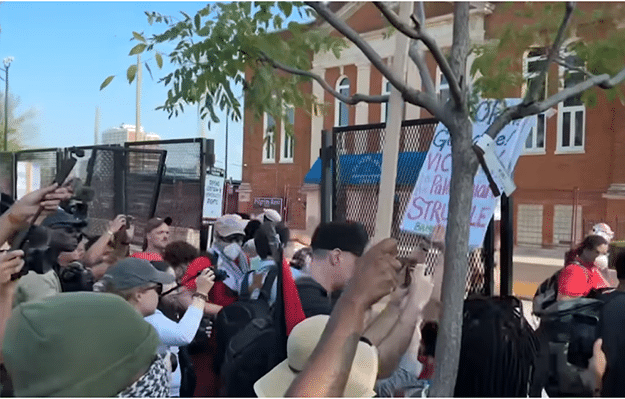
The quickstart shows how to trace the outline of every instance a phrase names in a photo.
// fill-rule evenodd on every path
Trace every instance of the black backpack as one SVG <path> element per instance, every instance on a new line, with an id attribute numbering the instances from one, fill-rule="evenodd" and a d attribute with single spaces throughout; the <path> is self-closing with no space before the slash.
<path id="1" fill-rule="evenodd" d="M 243 280 L 238 300 L 222 309 L 216 316 L 213 330 L 216 334 L 217 344 L 217 353 L 214 360 L 215 372 L 220 375 L 222 381 L 221 396 L 234 397 L 255 397 L 253 386 L 255 382 L 268 372 L 283 359 L 277 358 L 280 330 L 274 323 L 274 308 L 269 305 L 271 291 L 278 274 L 277 267 L 271 267 L 265 278 L 258 298 L 252 298 L 248 288 L 248 272 Z"/>
<path id="2" fill-rule="evenodd" d="M 558 292 L 558 283 L 560 274 L 564 269 L 564 267 L 557 271 L 550 277 L 542 282 L 538 287 L 533 298 L 533 313 L 538 316 L 540 316 L 545 312 L 547 308 L 556 303 Z M 575 264 L 581 267 L 585 272 L 588 280 L 589 276 L 584 266 L 577 261 L 573 261 L 572 264 Z"/>

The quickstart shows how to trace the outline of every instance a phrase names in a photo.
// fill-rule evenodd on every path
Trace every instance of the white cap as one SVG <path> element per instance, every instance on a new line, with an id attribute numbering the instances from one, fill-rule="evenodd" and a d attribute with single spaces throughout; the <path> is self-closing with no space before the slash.
<path id="1" fill-rule="evenodd" d="M 268 209 L 264 209 L 264 211 L 263 216 L 273 223 L 279 223 L 283 220 L 281 216 L 277 211 L 273 209 L 267 208 Z"/>

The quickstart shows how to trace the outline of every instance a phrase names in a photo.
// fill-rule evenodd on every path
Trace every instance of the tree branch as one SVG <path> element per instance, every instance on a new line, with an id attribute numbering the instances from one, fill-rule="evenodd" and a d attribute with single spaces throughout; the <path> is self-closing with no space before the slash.
<path id="1" fill-rule="evenodd" d="M 578 66 L 572 65 L 566 62 L 567 61 L 560 56 L 557 56 L 554 60 L 554 62 L 561 66 L 565 67 L 567 69 L 575 71 L 582 73 L 588 77 L 592 77 L 595 76 L 583 68 Z"/>
<path id="2" fill-rule="evenodd" d="M 389 95 L 377 95 L 379 96 L 366 95 L 357 93 L 352 96 L 346 96 L 335 90 L 322 78 L 318 75 L 311 72 L 302 70 L 288 66 L 272 59 L 262 52 L 260 54 L 260 60 L 269 64 L 274 68 L 279 69 L 291 74 L 309 77 L 318 82 L 322 87 L 326 91 L 339 100 L 347 104 L 353 105 L 361 102 L 374 103 L 379 103 L 388 102 L 389 98 Z"/>
<path id="3" fill-rule="evenodd" d="M 386 3 L 380 2 L 372 2 L 391 24 L 395 28 L 405 35 L 413 39 L 422 41 L 429 50 L 449 83 L 450 92 L 456 104 L 462 104 L 462 95 L 458 81 L 445 57 L 433 38 L 421 29 L 417 31 L 404 23 L 400 20 L 396 13 L 389 8 Z"/>
<path id="4" fill-rule="evenodd" d="M 565 33 L 576 5 L 572 2 L 567 2 L 566 5 L 563 20 L 559 28 L 555 39 L 549 52 L 545 63 L 538 76 L 538 82 L 543 82 L 549 69 L 550 64 L 558 57 L 560 48 L 561 47 L 565 37 Z M 531 85 L 522 103 L 526 105 L 534 102 L 540 85 Z"/>
<path id="5" fill-rule="evenodd" d="M 590 78 L 571 87 L 565 89 L 557 93 L 541 102 L 535 102 L 528 104 L 521 103 L 515 106 L 508 108 L 502 112 L 488 128 L 485 133 L 494 138 L 504 126 L 512 121 L 541 113 L 569 98 L 578 95 L 591 88 L 596 86 L 605 89 L 610 89 L 625 80 L 625 68 L 611 78 L 608 74 L 595 75 Z"/>
<path id="6" fill-rule="evenodd" d="M 343 21 L 336 17 L 324 3 L 320 2 L 305 2 L 305 4 L 313 8 L 322 19 L 326 21 L 339 32 L 358 47 L 375 68 L 377 68 L 388 81 L 401 93 L 404 100 L 410 103 L 424 108 L 437 118 L 442 121 L 446 119 L 443 107 L 439 103 L 433 95 L 419 91 L 406 85 L 404 81 L 393 74 L 376 51 L 355 31 Z"/>
<path id="7" fill-rule="evenodd" d="M 425 92 L 434 95 L 436 94 L 436 90 L 423 55 L 423 51 L 419 50 L 419 42 L 412 39 L 409 49 L 409 56 L 416 65 L 421 77 L 421 79 L 425 88 Z"/>

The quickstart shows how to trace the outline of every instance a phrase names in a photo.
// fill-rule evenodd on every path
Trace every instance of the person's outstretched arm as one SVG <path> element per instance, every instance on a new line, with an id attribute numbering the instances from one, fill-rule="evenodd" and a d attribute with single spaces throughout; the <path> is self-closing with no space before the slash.
<path id="1" fill-rule="evenodd" d="M 56 183 L 47 187 L 37 190 L 25 195 L 17 201 L 5 212 L 0 217 L 0 245 L 2 245 L 18 231 L 28 226 L 41 207 L 42 211 L 37 222 L 41 220 L 46 216 L 56 211 L 61 201 L 69 198 L 71 193 L 65 188 L 59 188 Z"/>
<path id="2" fill-rule="evenodd" d="M 378 346 L 380 365 L 380 370 L 378 378 L 385 378 L 391 375 L 398 365 L 401 358 L 406 351 L 422 318 L 422 312 L 432 293 L 433 285 L 433 275 L 425 276 L 426 264 L 417 264 L 411 274 L 412 280 L 406 302 L 405 302 L 399 317 L 390 332 L 382 341 Z"/>
<path id="3" fill-rule="evenodd" d="M 354 275 L 349 281 L 345 290 L 336 304 L 319 342 L 306 365 L 289 387 L 285 396 L 290 397 L 341 397 L 344 391 L 358 343 L 364 330 L 365 313 L 372 304 L 396 288 L 398 281 L 398 272 L 401 268 L 401 263 L 396 259 L 397 251 L 397 242 L 393 239 L 385 239 L 370 249 L 358 260 Z"/>
<path id="4" fill-rule="evenodd" d="M 24 254 L 22 250 L 18 250 L 0 253 L 0 363 L 2 363 L 2 345 L 4 338 L 5 330 L 7 321 L 11 315 L 12 311 L 13 300 L 15 289 L 17 284 L 17 280 L 11 281 L 11 276 L 19 272 L 22 268 L 24 264 L 23 256 Z"/>

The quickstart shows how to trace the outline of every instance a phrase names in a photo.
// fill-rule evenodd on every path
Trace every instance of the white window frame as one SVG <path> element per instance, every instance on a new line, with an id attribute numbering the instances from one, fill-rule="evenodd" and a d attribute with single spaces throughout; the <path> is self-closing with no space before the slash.
<path id="1" fill-rule="evenodd" d="M 386 103 L 381 103 L 381 116 L 380 121 L 381 123 L 385 123 L 387 122 L 390 98 L 391 90 L 391 86 L 389 81 L 385 78 L 383 78 L 382 83 L 381 91 L 381 95 L 385 95 L 388 94 L 389 96 L 389 101 L 385 102 Z"/>
<path id="2" fill-rule="evenodd" d="M 557 137 L 556 154 L 577 154 L 585 152 L 586 115 L 586 108 L 584 104 L 566 106 L 563 101 L 558 104 Z M 575 117 L 580 110 L 582 113 L 582 126 L 581 145 L 575 145 L 574 142 L 576 134 L 575 125 Z M 564 116 L 568 113 L 569 115 L 569 146 L 562 146 L 563 134 Z M 559 80 L 560 86 L 563 90 L 565 87 L 565 76 L 566 68 L 559 65 Z M 563 52 L 562 57 L 565 58 L 574 54 L 571 52 Z M 574 73 L 582 73 L 580 72 L 571 72 Z"/>
<path id="3" fill-rule="evenodd" d="M 286 124 L 282 121 L 280 130 L 281 132 L 280 158 L 279 163 L 294 163 L 294 144 L 295 144 L 293 135 L 287 135 L 285 126 Z M 294 126 L 295 109 L 291 106 L 287 106 L 287 115 L 292 126 Z"/>
<path id="4" fill-rule="evenodd" d="M 525 155 L 531 154 L 542 155 L 546 153 L 545 149 L 547 137 L 547 120 L 546 111 L 537 115 L 536 116 L 536 121 L 530 132 L 526 141 L 523 145 L 522 153 Z M 523 97 L 525 96 L 527 91 L 529 88 L 529 80 L 539 77 L 536 72 L 528 73 L 529 63 L 542 60 L 541 59 L 546 60 L 546 54 L 530 57 L 529 55 L 532 50 L 541 50 L 535 47 L 525 52 L 523 60 L 523 75 L 524 79 L 523 92 Z M 538 100 L 543 100 L 547 98 L 548 90 L 548 74 L 545 74 L 544 79 L 544 91 L 541 96 L 538 97 Z M 542 131 L 543 139 L 542 147 L 538 146 L 537 140 L 538 138 L 539 120 L 541 117 L 543 121 Z M 527 140 L 531 141 L 531 146 L 527 148 Z"/>
<path id="5" fill-rule="evenodd" d="M 443 79 L 445 78 L 444 75 L 437 65 L 436 74 L 436 92 L 440 101 L 442 102 L 443 98 L 446 98 L 445 102 L 451 98 L 451 96 L 449 84 L 446 80 L 446 78 L 444 82 Z"/>
<path id="6" fill-rule="evenodd" d="M 349 109 L 348 105 L 337 99 L 335 99 L 335 121 L 334 126 L 345 126 L 349 125 Z M 342 75 L 337 79 L 336 90 L 338 93 L 343 89 L 348 89 L 348 96 L 351 89 L 351 81 L 346 75 Z M 347 123 L 342 125 L 340 123 L 340 112 L 342 104 L 345 104 L 345 109 L 347 113 Z M 346 78 L 348 82 L 348 85 L 344 85 L 343 82 Z"/>
<path id="7" fill-rule="evenodd" d="M 274 119 L 269 115 L 265 112 L 263 119 L 263 134 L 262 157 L 262 163 L 271 163 L 275 162 L 275 143 L 276 123 Z M 268 131 L 270 127 L 269 124 L 270 119 L 273 121 L 273 132 Z"/>

